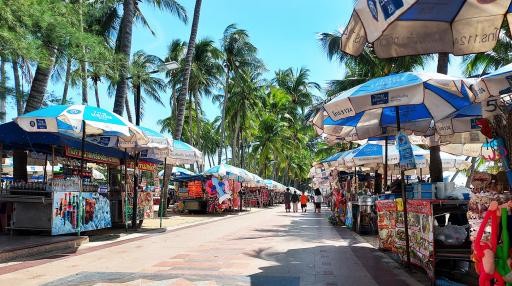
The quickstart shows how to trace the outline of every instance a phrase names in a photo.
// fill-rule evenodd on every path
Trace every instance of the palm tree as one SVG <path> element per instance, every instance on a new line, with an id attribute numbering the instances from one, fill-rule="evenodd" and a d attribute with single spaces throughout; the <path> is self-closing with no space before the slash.
<path id="1" fill-rule="evenodd" d="M 263 99 L 265 88 L 261 73 L 256 70 L 252 70 L 248 68 L 244 68 L 235 74 L 230 85 L 230 99 L 227 105 L 226 116 L 225 120 L 229 123 L 229 125 L 234 127 L 231 131 L 232 140 L 231 144 L 232 156 L 232 164 L 242 166 L 243 164 L 243 153 L 244 149 L 243 142 L 244 132 L 248 126 L 248 121 L 251 121 L 251 113 L 261 108 L 261 103 Z"/>
<path id="2" fill-rule="evenodd" d="M 191 71 L 192 67 L 193 55 L 195 48 L 197 34 L 200 16 L 202 0 L 196 0 L 195 5 L 193 18 L 190 36 L 188 43 L 187 52 L 186 52 L 184 69 L 182 81 L 183 81 L 182 86 L 180 93 L 178 97 L 177 112 L 177 121 L 174 133 L 173 134 L 175 139 L 181 139 L 184 121 L 186 102 L 187 95 L 189 94 L 189 84 Z"/>
<path id="3" fill-rule="evenodd" d="M 142 118 L 144 108 L 142 107 L 145 100 L 144 94 L 154 101 L 164 106 L 164 104 L 159 94 L 166 91 L 166 85 L 164 80 L 154 76 L 155 71 L 163 64 L 163 60 L 156 56 L 147 54 L 144 51 L 140 50 L 134 53 L 129 69 L 129 73 L 131 80 L 132 90 L 135 98 L 137 92 L 141 92 L 141 99 L 140 114 Z"/>
<path id="4" fill-rule="evenodd" d="M 5 123 L 6 117 L 6 108 L 7 88 L 7 82 L 6 61 L 7 61 L 6 57 L 0 55 L 0 124 Z"/>
<path id="5" fill-rule="evenodd" d="M 183 61 L 186 52 L 187 42 L 176 39 L 169 44 L 168 51 L 167 55 L 164 62 L 177 62 L 179 63 Z M 168 86 L 170 86 L 172 91 L 170 99 L 171 117 L 176 116 L 177 100 L 177 86 L 181 83 L 179 75 L 180 75 L 179 70 L 172 70 L 166 72 L 166 76 L 168 79 Z"/>
<path id="6" fill-rule="evenodd" d="M 226 75 L 224 87 L 224 96 L 222 108 L 221 123 L 221 142 L 225 142 L 225 122 L 226 108 L 229 97 L 229 91 L 230 77 L 241 69 L 243 68 L 254 69 L 264 69 L 262 62 L 257 57 L 257 48 L 250 42 L 248 34 L 246 30 L 240 29 L 234 24 L 232 24 L 226 27 L 222 40 L 222 49 L 225 55 L 224 66 L 226 70 L 225 76 Z M 221 162 L 222 148 L 220 148 L 218 152 L 218 165 Z"/>
<path id="7" fill-rule="evenodd" d="M 512 38 L 506 33 L 502 32 L 497 42 L 495 47 L 490 52 L 468 55 L 463 57 L 462 67 L 465 75 L 468 76 L 482 75 L 497 69 L 512 62 Z"/>
<path id="8" fill-rule="evenodd" d="M 128 67 L 130 59 L 132 36 L 132 29 L 134 22 L 134 20 L 138 18 L 146 27 L 149 27 L 145 18 L 144 18 L 138 5 L 139 1 L 129 0 L 123 0 L 123 14 L 116 42 L 116 49 L 123 57 L 121 61 L 120 66 L 114 104 L 113 112 L 122 115 L 124 110 L 128 88 L 127 78 L 128 74 Z M 146 0 L 144 2 L 157 8 L 169 12 L 177 17 L 184 22 L 187 22 L 187 16 L 185 8 L 175 0 Z"/>
<path id="9" fill-rule="evenodd" d="M 319 98 L 313 94 L 313 90 L 320 91 L 321 89 L 320 85 L 317 83 L 309 81 L 309 70 L 305 68 L 300 68 L 296 73 L 290 68 L 285 70 L 278 70 L 275 74 L 274 83 L 280 88 L 288 93 L 292 100 L 292 107 L 300 110 L 302 116 L 303 116 L 307 107 L 311 106 L 314 102 L 319 100 Z"/>
<path id="10" fill-rule="evenodd" d="M 289 125 L 285 122 L 281 121 L 273 114 L 265 114 L 261 119 L 258 126 L 258 134 L 255 136 L 251 152 L 251 154 L 257 158 L 256 160 L 260 168 L 260 172 L 265 178 L 269 174 L 268 172 L 269 162 L 276 160 L 283 156 L 283 154 L 289 145 L 287 138 L 288 129 Z"/>

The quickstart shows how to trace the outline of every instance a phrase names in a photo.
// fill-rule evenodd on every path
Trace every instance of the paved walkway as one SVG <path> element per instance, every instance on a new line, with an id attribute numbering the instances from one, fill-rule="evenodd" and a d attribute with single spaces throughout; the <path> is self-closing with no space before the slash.
<path id="1" fill-rule="evenodd" d="M 413 285 L 417 284 L 388 259 L 365 242 L 357 238 L 348 230 L 331 227 L 324 214 L 303 213 L 285 213 L 282 208 L 275 208 L 240 216 L 230 217 L 183 229 L 154 234 L 113 244 L 80 250 L 74 255 L 54 257 L 10 265 L 0 266 L 0 285 L 185 285 L 260 285 L 264 286 L 339 285 Z"/>

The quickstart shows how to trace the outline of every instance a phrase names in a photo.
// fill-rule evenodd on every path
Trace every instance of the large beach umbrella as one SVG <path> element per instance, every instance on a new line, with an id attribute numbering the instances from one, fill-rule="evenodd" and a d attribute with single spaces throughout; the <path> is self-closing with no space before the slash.
<path id="1" fill-rule="evenodd" d="M 139 128 L 120 116 L 104 109 L 92 106 L 84 105 L 53 105 L 20 116 L 15 119 L 16 123 L 23 129 L 28 132 L 54 132 L 61 133 L 77 137 L 85 134 L 87 136 L 98 135 L 102 135 L 118 137 L 126 139 L 131 139 L 141 144 L 146 144 L 150 141 Z"/>
<path id="2" fill-rule="evenodd" d="M 421 124 L 429 119 L 436 121 L 442 119 L 471 104 L 475 99 L 472 93 L 463 80 L 445 75 L 434 73 L 419 73 L 407 72 L 373 79 L 341 93 L 324 105 L 325 110 L 331 119 L 336 121 L 358 115 L 364 111 L 376 110 L 374 115 L 359 119 L 358 124 L 369 123 L 373 121 L 379 121 L 383 118 L 395 119 L 395 122 L 385 122 L 384 127 L 398 125 L 398 116 L 403 123 L 414 122 L 420 120 Z"/>
<path id="3" fill-rule="evenodd" d="M 371 43 L 378 57 L 384 58 L 444 52 L 456 55 L 461 55 L 484 52 L 493 49 L 499 37 L 501 30 L 501 25 L 506 15 L 511 21 L 509 12 L 510 0 L 461 0 L 439 1 L 409 0 L 359 0 L 355 6 L 352 16 L 342 35 L 341 50 L 355 56 L 361 54 L 367 43 Z"/>
<path id="4" fill-rule="evenodd" d="M 173 140 L 173 149 L 171 152 L 169 160 L 170 163 L 178 165 L 185 164 L 193 164 L 197 162 L 200 165 L 202 165 L 204 160 L 202 152 L 196 148 L 182 141 L 178 140 Z"/>
<path id="5" fill-rule="evenodd" d="M 211 175 L 233 180 L 240 182 L 250 182 L 254 181 L 254 177 L 248 172 L 240 168 L 236 167 L 223 163 L 213 167 L 209 169 L 204 172 L 205 175 Z"/>

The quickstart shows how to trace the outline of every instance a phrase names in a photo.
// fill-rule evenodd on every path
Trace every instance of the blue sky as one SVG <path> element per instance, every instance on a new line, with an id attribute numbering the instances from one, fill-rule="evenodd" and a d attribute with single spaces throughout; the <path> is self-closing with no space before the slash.
<path id="1" fill-rule="evenodd" d="M 260 0 L 254 1 L 232 0 L 203 0 L 198 39 L 207 37 L 218 42 L 226 26 L 235 22 L 240 28 L 247 29 L 253 42 L 259 50 L 259 55 L 265 63 L 269 71 L 267 77 L 272 77 L 273 72 L 278 69 L 307 67 L 311 72 L 311 80 L 324 85 L 327 80 L 343 78 L 343 69 L 338 63 L 329 61 L 323 52 L 317 39 L 317 32 L 331 32 L 341 27 L 347 23 L 353 8 L 353 1 L 343 0 Z M 186 26 L 167 13 L 156 11 L 150 6 L 142 5 L 142 10 L 157 35 L 153 35 L 138 23 L 135 27 L 133 33 L 132 52 L 139 50 L 165 58 L 168 44 L 174 39 L 178 38 L 189 41 L 190 23 Z M 149 101 L 146 105 L 146 113 L 141 125 L 160 131 L 157 121 L 168 116 L 171 109 Z M 210 101 L 205 99 L 203 105 L 207 118 L 212 119 L 219 115 L 219 108 Z M 113 98 L 108 98 L 105 85 L 100 88 L 103 107 L 112 110 Z M 62 83 L 51 83 L 48 90 L 61 97 L 62 91 Z M 179 0 L 187 9 L 191 19 L 195 1 L 191 0 Z M 450 74 L 458 75 L 459 60 L 453 60 L 450 69 Z M 72 89 L 71 94 L 75 103 L 80 102 L 80 89 Z M 15 117 L 14 104 L 10 104 L 7 118 Z M 89 90 L 89 103 L 94 105 L 94 96 L 92 85 Z M 168 104 L 170 92 L 161 95 L 164 102 Z M 426 68 L 430 71 L 435 71 L 435 64 L 433 63 Z M 130 100 L 134 97 L 130 93 Z"/>

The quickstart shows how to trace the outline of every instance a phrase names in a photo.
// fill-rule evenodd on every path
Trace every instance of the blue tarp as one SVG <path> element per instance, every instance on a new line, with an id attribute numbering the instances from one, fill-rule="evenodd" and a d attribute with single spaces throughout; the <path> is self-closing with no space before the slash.
<path id="1" fill-rule="evenodd" d="M 39 132 L 35 133 L 27 132 L 22 129 L 14 122 L 11 122 L 0 125 L 0 141 L 3 145 L 3 150 L 14 149 L 20 149 L 51 154 L 51 146 L 63 147 L 68 146 L 79 149 L 81 148 L 81 140 L 78 138 L 72 137 L 58 133 Z M 89 142 L 85 142 L 85 150 L 89 152 L 99 153 L 105 155 L 117 158 L 124 158 L 124 152 L 116 149 L 100 146 Z"/>

